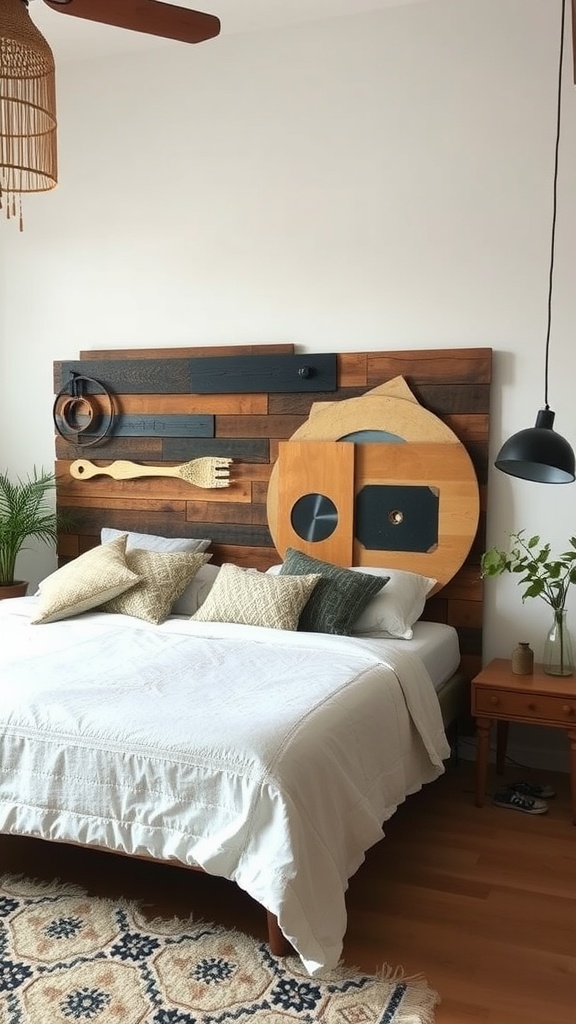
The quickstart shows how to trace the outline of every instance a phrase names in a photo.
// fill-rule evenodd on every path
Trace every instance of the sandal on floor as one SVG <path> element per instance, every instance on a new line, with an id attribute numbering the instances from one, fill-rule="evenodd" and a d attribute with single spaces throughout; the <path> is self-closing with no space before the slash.
<path id="1" fill-rule="evenodd" d="M 492 799 L 492 803 L 497 806 L 516 810 L 531 814 L 542 814 L 548 812 L 548 806 L 545 800 L 539 798 L 523 795 L 510 789 L 504 789 L 494 792 Z"/>
<path id="2" fill-rule="evenodd" d="M 532 797 L 540 799 L 553 798 L 556 794 L 555 790 L 550 785 L 540 785 L 523 780 L 513 783 L 507 784 L 506 789 L 511 790 L 524 796 Z"/>

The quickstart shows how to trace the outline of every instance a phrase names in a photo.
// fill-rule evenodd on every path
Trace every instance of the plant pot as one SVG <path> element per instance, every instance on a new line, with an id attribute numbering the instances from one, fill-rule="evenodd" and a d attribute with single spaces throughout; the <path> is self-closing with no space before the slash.
<path id="1" fill-rule="evenodd" d="M 20 581 L 16 581 L 8 585 L 0 585 L 0 600 L 11 598 L 16 598 L 25 596 L 28 588 L 28 582 Z"/>

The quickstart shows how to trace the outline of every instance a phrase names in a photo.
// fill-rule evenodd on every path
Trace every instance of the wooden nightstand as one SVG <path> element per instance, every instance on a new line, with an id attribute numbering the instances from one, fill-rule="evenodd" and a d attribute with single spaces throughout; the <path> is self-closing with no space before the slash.
<path id="1" fill-rule="evenodd" d="M 532 675 L 517 675 L 512 673 L 510 661 L 506 659 L 494 659 L 472 681 L 472 712 L 477 724 L 476 775 L 476 805 L 482 807 L 485 796 L 489 750 L 490 730 L 493 722 L 497 722 L 497 750 L 496 769 L 498 774 L 503 774 L 509 721 L 558 727 L 566 730 L 570 744 L 570 767 L 573 822 L 576 826 L 576 676 L 564 677 L 551 676 L 544 673 L 541 665 L 536 664 Z"/>

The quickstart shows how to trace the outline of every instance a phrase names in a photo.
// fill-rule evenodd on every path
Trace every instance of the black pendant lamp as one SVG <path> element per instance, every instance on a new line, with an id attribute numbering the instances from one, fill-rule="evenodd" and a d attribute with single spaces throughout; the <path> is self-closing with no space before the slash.
<path id="1" fill-rule="evenodd" d="M 549 277 L 547 329 L 545 353 L 545 363 L 544 408 L 538 411 L 535 426 L 517 432 L 504 443 L 495 461 L 496 468 L 512 476 L 543 483 L 569 483 L 575 481 L 576 471 L 574 451 L 566 439 L 553 430 L 555 413 L 548 406 L 548 374 L 551 321 L 557 202 L 558 159 L 561 121 L 562 75 L 564 45 L 566 0 L 562 0 L 560 47 L 558 73 L 557 118 L 553 188 L 553 209 Z"/>

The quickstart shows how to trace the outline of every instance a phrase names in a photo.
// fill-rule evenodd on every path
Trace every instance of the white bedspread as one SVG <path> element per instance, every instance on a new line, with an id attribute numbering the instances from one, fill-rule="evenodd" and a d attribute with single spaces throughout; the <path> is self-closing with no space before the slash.
<path id="1" fill-rule="evenodd" d="M 274 915 L 311 974 L 338 964 L 346 925 L 345 890 L 368 848 L 383 836 L 382 825 L 405 797 L 439 775 L 449 751 L 433 686 L 419 658 L 386 642 L 173 619 L 158 628 L 125 616 L 91 613 L 48 625 L 30 625 L 35 599 L 0 602 L 0 831 L 84 844 L 193 865 L 234 880 Z"/>

